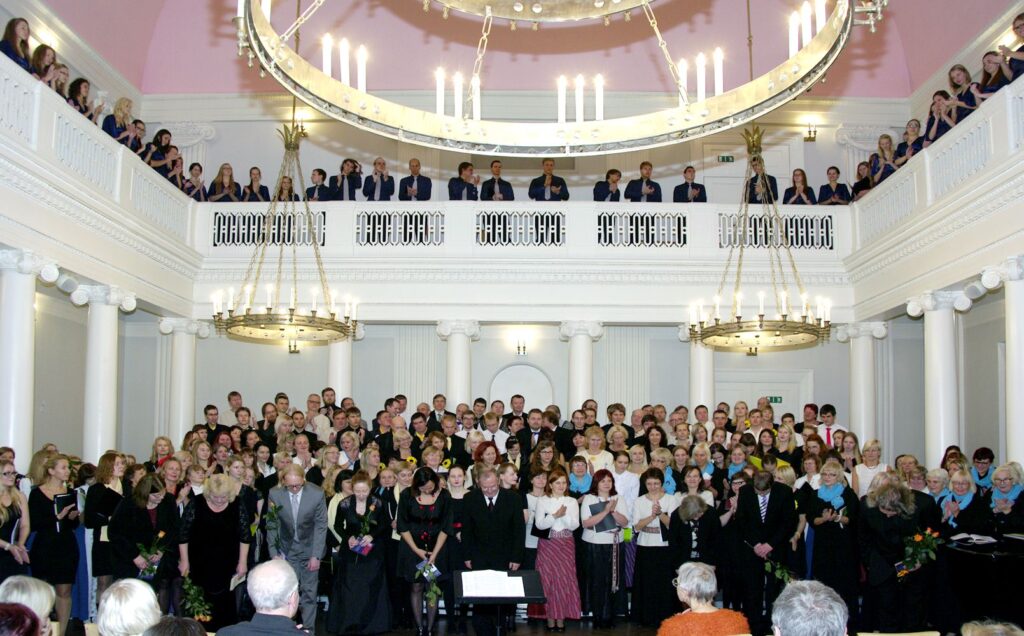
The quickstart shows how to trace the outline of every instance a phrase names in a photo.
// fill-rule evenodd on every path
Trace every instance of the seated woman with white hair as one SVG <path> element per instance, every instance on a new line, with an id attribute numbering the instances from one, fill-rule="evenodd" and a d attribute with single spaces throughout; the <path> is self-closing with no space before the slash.
<path id="1" fill-rule="evenodd" d="M 993 512 L 984 499 L 978 492 L 971 474 L 963 470 L 958 470 L 950 476 L 950 493 L 939 501 L 939 506 L 942 513 L 942 523 L 939 530 L 948 538 L 963 533 L 985 535 L 991 534 L 993 529 Z"/>
<path id="2" fill-rule="evenodd" d="M 100 636 L 139 636 L 161 621 L 161 614 L 157 598 L 151 586 L 144 582 L 136 579 L 122 579 L 109 586 L 100 599 L 96 622 Z"/>
<path id="3" fill-rule="evenodd" d="M 17 575 L 6 578 L 0 586 L 0 603 L 16 603 L 28 607 L 36 616 L 39 620 L 39 636 L 48 636 L 52 631 L 50 617 L 55 602 L 55 591 L 51 585 L 41 580 L 27 576 Z"/>
<path id="4" fill-rule="evenodd" d="M 750 630 L 747 620 L 742 613 L 728 609 L 720 609 L 714 606 L 713 602 L 717 592 L 717 581 L 713 567 L 704 563 L 696 562 L 688 562 L 679 567 L 675 581 L 678 598 L 689 608 L 684 611 L 663 621 L 656 636 L 729 636 L 737 634 L 748 634 Z"/>
<path id="5" fill-rule="evenodd" d="M 1000 466 L 993 472 L 992 479 L 993 487 L 990 493 L 990 504 L 993 514 L 996 531 L 1000 535 L 1008 533 L 1021 532 L 1024 528 L 1024 501 L 1021 506 L 1015 505 L 1024 491 L 1024 486 L 1019 465 L 1015 463 L 1009 463 Z"/>

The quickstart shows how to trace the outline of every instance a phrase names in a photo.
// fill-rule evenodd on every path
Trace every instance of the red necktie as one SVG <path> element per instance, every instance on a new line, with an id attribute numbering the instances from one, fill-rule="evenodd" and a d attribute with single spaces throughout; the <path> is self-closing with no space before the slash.
<path id="1" fill-rule="evenodd" d="M 831 434 L 831 427 L 826 427 L 826 442 L 829 447 L 833 446 L 832 445 Z"/>

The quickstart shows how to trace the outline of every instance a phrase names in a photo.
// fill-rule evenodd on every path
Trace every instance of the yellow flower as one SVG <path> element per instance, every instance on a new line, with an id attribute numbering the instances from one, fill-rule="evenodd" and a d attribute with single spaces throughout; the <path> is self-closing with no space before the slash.
<path id="1" fill-rule="evenodd" d="M 920 534 L 916 534 L 914 537 L 914 541 L 916 542 L 920 542 L 923 540 L 923 536 Z"/>
<path id="2" fill-rule="evenodd" d="M 166 534 L 166 532 L 161 530 L 158 534 L 157 537 L 158 540 L 164 538 Z"/>

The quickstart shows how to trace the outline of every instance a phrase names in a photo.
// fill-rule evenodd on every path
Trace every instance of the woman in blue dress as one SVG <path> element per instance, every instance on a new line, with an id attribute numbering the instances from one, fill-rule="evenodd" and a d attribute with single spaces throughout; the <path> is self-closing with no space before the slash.
<path id="1" fill-rule="evenodd" d="M 949 93 L 943 90 L 939 90 L 933 94 L 932 103 L 925 133 L 925 140 L 923 144 L 925 148 L 936 141 L 949 131 L 955 123 L 947 101 L 950 99 Z"/>
<path id="2" fill-rule="evenodd" d="M 973 96 L 979 104 L 989 98 L 997 91 L 1010 83 L 1003 69 L 1004 64 L 1002 55 L 994 51 L 989 51 L 983 56 L 982 65 L 983 72 L 980 82 L 972 87 Z"/>
<path id="3" fill-rule="evenodd" d="M 99 118 L 102 112 L 104 106 L 103 102 L 99 100 L 94 104 L 90 106 L 89 101 L 89 96 L 91 85 L 89 81 L 85 78 L 80 77 L 72 81 L 68 90 L 68 104 L 80 113 L 88 118 L 95 123 L 99 123 Z"/>
<path id="4" fill-rule="evenodd" d="M 1014 52 L 1004 45 L 1000 45 L 998 48 L 1000 54 L 1004 57 L 1003 72 L 1011 82 L 1017 79 L 1024 74 L 1024 44 Z M 1014 19 L 1012 25 L 1013 32 L 1019 40 L 1024 40 L 1024 13 L 1020 13 Z"/>
<path id="5" fill-rule="evenodd" d="M 234 181 L 233 174 L 233 168 L 228 162 L 221 165 L 216 178 L 210 186 L 207 193 L 207 197 L 210 202 L 237 202 L 242 200 L 241 193 L 241 189 L 238 183 Z"/>
<path id="6" fill-rule="evenodd" d="M 171 145 L 172 136 L 169 130 L 165 129 L 160 129 L 153 138 L 152 142 L 148 143 L 143 154 L 143 159 L 147 164 L 165 177 L 170 173 L 172 160 L 168 156 Z"/>
<path id="7" fill-rule="evenodd" d="M 27 72 L 31 72 L 29 45 L 30 29 L 28 22 L 22 18 L 13 18 L 7 23 L 0 46 L 0 51 L 21 67 Z"/>
<path id="8" fill-rule="evenodd" d="M 105 117 L 101 128 L 118 142 L 124 145 L 129 145 L 137 137 L 136 129 L 133 123 L 132 110 L 133 104 L 132 100 L 125 98 L 119 98 L 114 106 L 113 112 Z"/>
<path id="9" fill-rule="evenodd" d="M 206 187 L 202 178 L 203 168 L 201 164 L 197 162 L 193 162 L 189 167 L 188 176 L 183 185 L 183 190 L 187 196 L 197 201 L 202 202 L 207 201 Z"/>
<path id="10" fill-rule="evenodd" d="M 838 167 L 834 166 L 830 166 L 827 170 L 827 183 L 820 187 L 817 199 L 819 205 L 847 205 L 851 200 L 851 195 L 846 183 L 839 183 L 840 171 Z"/>
<path id="11" fill-rule="evenodd" d="M 260 183 L 262 177 L 260 168 L 253 166 L 249 172 L 250 180 L 249 184 L 242 189 L 242 200 L 249 202 L 266 202 L 270 200 L 270 196 L 268 187 Z"/>
<path id="12" fill-rule="evenodd" d="M 184 173 L 183 159 L 180 155 L 177 147 L 172 145 L 168 148 L 167 156 L 169 169 L 165 177 L 179 190 L 184 191 L 187 179 Z"/>
<path id="13" fill-rule="evenodd" d="M 901 167 L 915 154 L 923 149 L 925 140 L 921 133 L 921 122 L 917 119 L 912 119 L 907 122 L 904 141 L 899 144 L 896 150 L 895 157 L 895 166 Z"/>
<path id="14" fill-rule="evenodd" d="M 884 134 L 879 137 L 878 147 L 878 151 L 872 154 L 869 160 L 870 170 L 873 184 L 876 186 L 894 173 L 897 168 L 895 161 L 895 151 L 893 145 L 893 139 L 889 134 Z"/>
<path id="15" fill-rule="evenodd" d="M 299 201 L 300 199 L 294 190 L 292 178 L 288 176 L 282 176 L 279 186 L 275 194 L 275 201 Z"/>
<path id="16" fill-rule="evenodd" d="M 793 185 L 784 192 L 783 203 L 791 205 L 815 205 L 817 201 L 813 190 L 807 183 L 807 178 L 804 170 L 798 168 L 793 170 L 792 177 Z"/>
<path id="17" fill-rule="evenodd" d="M 959 63 L 950 68 L 948 75 L 951 96 L 948 106 L 954 110 L 953 114 L 955 123 L 960 123 L 977 108 L 978 104 L 972 89 L 973 84 L 971 76 L 967 68 Z"/>

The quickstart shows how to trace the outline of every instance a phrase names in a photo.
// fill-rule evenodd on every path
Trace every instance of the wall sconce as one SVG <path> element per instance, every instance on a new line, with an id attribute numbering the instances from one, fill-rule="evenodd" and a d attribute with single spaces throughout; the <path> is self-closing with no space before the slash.
<path id="1" fill-rule="evenodd" d="M 815 124 L 812 122 L 808 122 L 807 127 L 807 133 L 804 138 L 804 142 L 815 142 L 816 140 L 817 130 Z"/>
<path id="2" fill-rule="evenodd" d="M 527 344 L 525 338 L 521 337 L 516 340 L 516 355 L 522 357 L 527 356 Z"/>
<path id="3" fill-rule="evenodd" d="M 288 350 L 289 354 L 299 354 L 300 352 L 299 342 L 296 340 L 288 340 Z"/>

